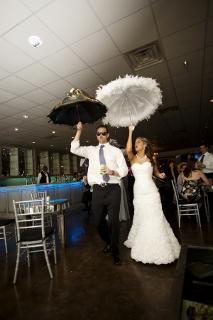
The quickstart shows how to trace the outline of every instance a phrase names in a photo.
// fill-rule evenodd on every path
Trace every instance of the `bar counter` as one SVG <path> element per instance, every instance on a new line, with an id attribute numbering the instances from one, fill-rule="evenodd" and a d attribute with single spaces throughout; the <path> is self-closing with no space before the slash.
<path id="1" fill-rule="evenodd" d="M 13 200 L 18 201 L 31 199 L 31 192 L 42 192 L 46 191 L 48 196 L 55 199 L 58 198 L 68 199 L 70 201 L 71 205 L 81 201 L 82 197 L 83 189 L 83 182 L 68 182 L 66 183 L 39 184 L 25 185 L 16 186 L 0 187 L 0 216 L 13 214 Z"/>

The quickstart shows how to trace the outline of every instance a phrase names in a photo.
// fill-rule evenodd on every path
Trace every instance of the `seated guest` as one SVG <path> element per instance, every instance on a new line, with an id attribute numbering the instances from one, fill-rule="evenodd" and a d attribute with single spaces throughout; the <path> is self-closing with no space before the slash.
<path id="1" fill-rule="evenodd" d="M 38 184 L 41 183 L 39 184 L 44 183 L 50 183 L 51 181 L 50 175 L 49 175 L 47 166 L 43 166 L 42 170 L 41 171 L 38 175 L 37 182 Z"/>
<path id="2" fill-rule="evenodd" d="M 196 160 L 194 159 L 187 163 L 187 166 L 184 168 L 182 177 L 183 181 L 183 186 L 181 192 L 181 196 L 188 202 L 199 202 L 201 198 L 201 184 L 202 182 L 207 185 L 209 185 L 209 182 L 207 178 L 204 173 L 196 168 Z"/>

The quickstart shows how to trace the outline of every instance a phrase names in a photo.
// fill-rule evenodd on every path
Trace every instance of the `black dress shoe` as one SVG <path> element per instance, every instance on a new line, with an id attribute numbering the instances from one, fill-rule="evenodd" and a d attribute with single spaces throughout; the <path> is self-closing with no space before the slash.
<path id="1" fill-rule="evenodd" d="M 111 253 L 111 246 L 109 245 L 105 246 L 103 249 L 103 253 Z"/>
<path id="2" fill-rule="evenodd" d="M 121 260 L 119 256 L 113 256 L 113 260 L 114 264 L 119 266 L 120 265 L 122 264 Z"/>

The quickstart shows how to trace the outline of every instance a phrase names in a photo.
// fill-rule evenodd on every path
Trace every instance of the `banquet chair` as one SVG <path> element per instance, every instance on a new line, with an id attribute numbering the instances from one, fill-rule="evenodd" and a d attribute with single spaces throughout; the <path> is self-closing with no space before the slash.
<path id="1" fill-rule="evenodd" d="M 13 201 L 13 205 L 15 214 L 16 231 L 17 237 L 16 241 L 17 251 L 16 264 L 13 282 L 14 284 L 16 283 L 20 257 L 21 254 L 27 253 L 28 268 L 30 265 L 30 254 L 37 252 L 44 252 L 44 255 L 51 280 L 53 277 L 48 255 L 52 250 L 54 253 L 54 260 L 55 264 L 57 263 L 56 256 L 55 234 L 53 227 L 45 227 L 44 220 L 44 199 L 35 199 L 37 200 L 21 201 Z"/>
<path id="2" fill-rule="evenodd" d="M 201 228 L 200 214 L 198 204 L 196 203 L 183 203 L 179 197 L 179 196 L 176 185 L 172 179 L 171 181 L 174 193 L 174 196 L 177 208 L 178 221 L 179 229 L 181 226 L 181 217 L 184 216 L 195 216 L 196 218 L 196 220 L 200 228 Z"/>
<path id="3" fill-rule="evenodd" d="M 47 192 L 47 191 L 42 192 L 34 191 L 35 192 L 31 192 L 31 199 L 33 200 L 44 199 L 44 205 L 46 205 L 48 201 Z M 52 214 L 50 213 L 46 213 L 44 217 L 45 226 L 52 226 L 53 224 L 52 218 Z"/>
<path id="4" fill-rule="evenodd" d="M 4 242 L 5 251 L 6 255 L 8 252 L 7 243 L 7 239 L 8 241 L 11 237 L 12 239 L 12 232 L 9 233 L 7 230 L 9 226 L 11 226 L 15 221 L 15 219 L 12 219 L 0 218 L 0 240 L 3 240 Z M 10 235 L 9 237 L 7 236 Z"/>

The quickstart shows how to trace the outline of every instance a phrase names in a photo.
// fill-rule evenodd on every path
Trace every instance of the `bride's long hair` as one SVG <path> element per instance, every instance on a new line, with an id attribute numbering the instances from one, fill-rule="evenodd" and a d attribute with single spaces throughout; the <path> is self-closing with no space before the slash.
<path id="1" fill-rule="evenodd" d="M 151 164 L 154 164 L 154 153 L 151 142 L 146 138 L 144 137 L 138 137 L 135 139 L 138 139 L 142 141 L 142 142 L 146 144 L 145 149 L 145 154 L 148 158 L 150 160 Z"/>

